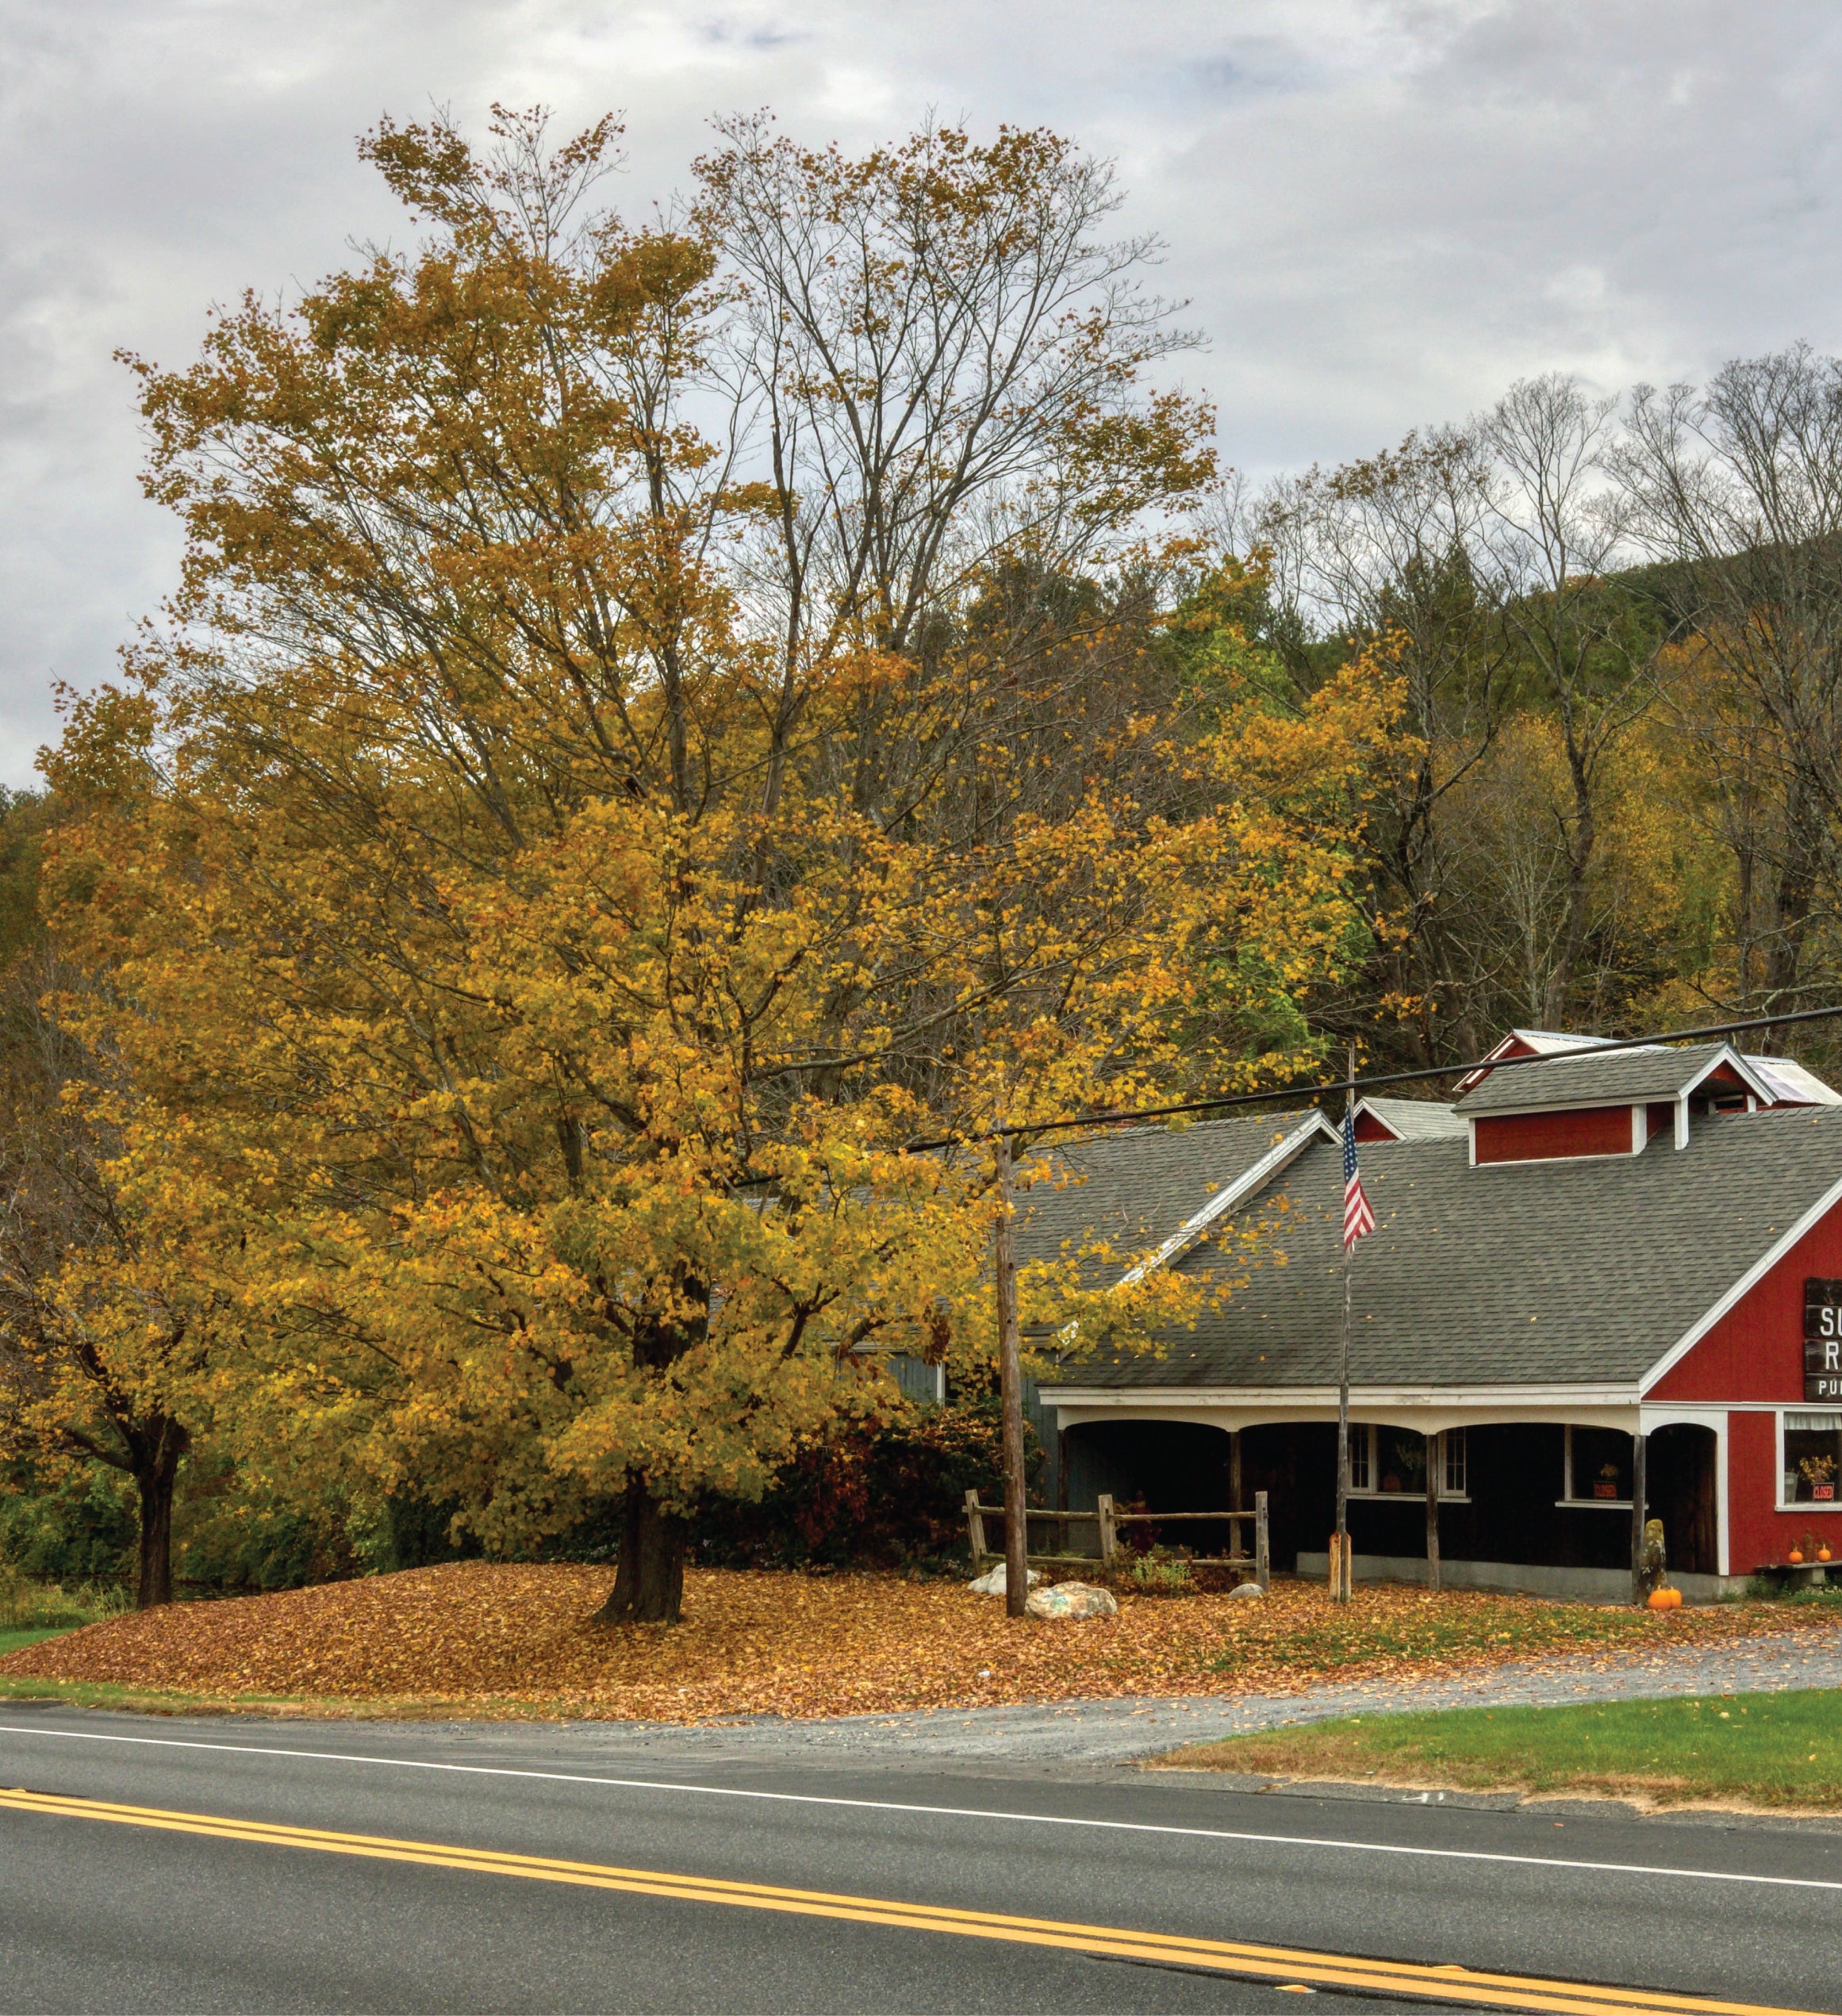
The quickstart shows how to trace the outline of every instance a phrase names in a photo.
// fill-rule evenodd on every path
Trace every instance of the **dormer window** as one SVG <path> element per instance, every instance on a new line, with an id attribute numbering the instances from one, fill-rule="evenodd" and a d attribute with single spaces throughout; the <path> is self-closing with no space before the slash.
<path id="1" fill-rule="evenodd" d="M 1775 1102 L 1773 1090 L 1761 1073 L 1724 1043 L 1676 1049 L 1648 1044 L 1618 1051 L 1600 1045 L 1571 1056 L 1535 1053 L 1522 1062 L 1505 1056 L 1455 1104 L 1454 1114 L 1469 1125 L 1472 1165 L 1641 1156 L 1655 1136 L 1669 1132 L 1677 1150 L 1689 1145 L 1690 1117 L 1748 1113 Z"/>

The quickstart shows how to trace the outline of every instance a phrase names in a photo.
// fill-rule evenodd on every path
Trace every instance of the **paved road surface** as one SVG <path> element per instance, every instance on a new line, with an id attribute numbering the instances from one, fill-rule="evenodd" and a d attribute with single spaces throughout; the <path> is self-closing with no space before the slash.
<path id="1" fill-rule="evenodd" d="M 0 2010 L 25 2011 L 1295 2010 L 1300 1979 L 1334 1990 L 1337 1955 L 1675 1991 L 1740 2003 L 1842 2011 L 1842 1832 L 1821 1828 L 1730 1826 L 1257 1796 L 1109 1766 L 1050 1773 L 754 1754 L 671 1759 L 597 1729 L 148 1720 L 0 1704 Z M 1484 1988 L 1343 1968 L 1347 1983 L 1381 1987 L 1370 2008 L 1428 2007 L 1391 1983 L 1456 2006 L 1610 2007 L 1556 1990 Z M 1197 1969 L 1184 1940 L 1284 1948 L 1278 1981 Z M 1120 1938 L 1055 1931 L 1073 1925 L 1119 1928 Z M 1047 1923 L 1049 1931 L 992 1923 L 992 1914 Z"/>

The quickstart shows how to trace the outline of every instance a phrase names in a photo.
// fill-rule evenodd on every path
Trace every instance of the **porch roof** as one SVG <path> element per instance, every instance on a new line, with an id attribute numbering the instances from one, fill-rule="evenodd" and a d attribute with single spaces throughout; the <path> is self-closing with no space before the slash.
<path id="1" fill-rule="evenodd" d="M 1643 1154 L 1471 1167 L 1462 1140 L 1410 1140 L 1364 1146 L 1361 1169 L 1377 1229 L 1356 1248 L 1353 1278 L 1352 1372 L 1358 1384 L 1472 1387 L 1637 1382 L 1842 1181 L 1842 1108 L 1788 1108 L 1694 1121 L 1683 1150 L 1658 1145 Z M 1233 1213 L 1238 1233 L 1266 1226 L 1246 1283 L 1167 1340 L 1162 1355 L 1096 1356 L 1071 1362 L 1054 1382 L 1089 1387 L 1318 1388 L 1337 1378 L 1341 1290 L 1341 1163 L 1337 1146 L 1320 1136 Z M 1172 1263 L 1180 1273 L 1240 1276 L 1247 1266 L 1238 1245 L 1224 1255 L 1211 1234 Z"/>

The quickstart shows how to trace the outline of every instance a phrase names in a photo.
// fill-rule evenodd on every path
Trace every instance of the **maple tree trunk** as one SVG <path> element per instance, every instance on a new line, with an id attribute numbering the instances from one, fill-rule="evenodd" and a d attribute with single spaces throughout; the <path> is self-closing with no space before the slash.
<path id="1" fill-rule="evenodd" d="M 171 1523 L 177 1469 L 190 1438 L 176 1423 L 167 1422 L 134 1472 L 140 1501 L 139 1571 L 136 1607 L 143 1610 L 167 1604 L 172 1600 Z"/>
<path id="2" fill-rule="evenodd" d="M 615 1587 L 596 1619 L 605 1623 L 677 1623 L 681 1617 L 688 1528 L 684 1520 L 666 1511 L 644 1488 L 636 1485 L 627 1494 Z"/>

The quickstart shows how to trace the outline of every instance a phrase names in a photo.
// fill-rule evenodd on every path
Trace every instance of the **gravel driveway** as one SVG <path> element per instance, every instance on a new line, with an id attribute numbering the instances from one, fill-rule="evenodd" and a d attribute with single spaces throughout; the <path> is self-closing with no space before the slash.
<path id="1" fill-rule="evenodd" d="M 1820 1627 L 1719 1646 L 1625 1656 L 1578 1654 L 1412 1681 L 1374 1681 L 1281 1696 L 1105 1700 L 1046 1705 L 942 1710 L 819 1721 L 754 1720 L 693 1727 L 630 1723 L 590 1723 L 573 1727 L 572 1737 L 624 1755 L 659 1760 L 836 1757 L 941 1765 L 957 1761 L 1056 1768 L 1123 1763 L 1190 1742 L 1349 1714 L 1511 1704 L 1541 1704 L 1687 1694 L 1842 1687 L 1842 1630 Z"/>

